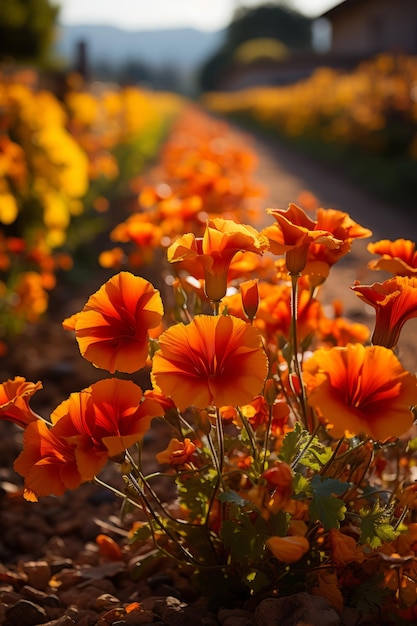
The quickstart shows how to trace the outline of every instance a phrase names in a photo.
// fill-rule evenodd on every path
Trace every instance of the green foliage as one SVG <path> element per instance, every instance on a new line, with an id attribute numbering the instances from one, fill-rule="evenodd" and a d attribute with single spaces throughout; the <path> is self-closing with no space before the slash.
<path id="1" fill-rule="evenodd" d="M 17 60 L 30 61 L 44 61 L 53 40 L 55 22 L 59 12 L 59 7 L 54 5 L 48 0 L 2 0 L 0 14 L 0 60 L 10 57 Z"/>
<path id="2" fill-rule="evenodd" d="M 368 544 L 373 549 L 380 547 L 385 542 L 392 542 L 400 534 L 391 525 L 392 512 L 383 507 L 377 502 L 372 509 L 364 508 L 360 509 L 360 523 L 361 531 L 360 542 Z"/>
<path id="3" fill-rule="evenodd" d="M 312 499 L 309 506 L 310 517 L 311 521 L 317 520 L 321 522 L 325 531 L 340 527 L 340 522 L 345 519 L 346 506 L 343 501 L 335 497 L 335 495 L 341 495 L 346 492 L 349 485 L 338 480 L 332 479 L 326 479 L 322 480 L 320 476 L 315 474 L 310 483 L 310 487 L 312 494 Z"/>

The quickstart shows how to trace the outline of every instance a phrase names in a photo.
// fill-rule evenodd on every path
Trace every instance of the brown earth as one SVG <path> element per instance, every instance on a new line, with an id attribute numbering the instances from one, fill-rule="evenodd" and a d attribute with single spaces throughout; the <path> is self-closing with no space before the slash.
<path id="1" fill-rule="evenodd" d="M 208 612 L 202 599 L 196 596 L 187 577 L 168 562 L 158 562 L 139 583 L 131 577 L 141 559 L 140 553 L 129 550 L 125 544 L 127 531 L 134 517 L 130 514 L 122 524 L 119 519 L 119 502 L 97 487 L 88 485 L 59 499 L 46 497 L 41 503 L 28 504 L 21 497 L 21 481 L 11 468 L 21 445 L 21 434 L 12 425 L 0 422 L 0 626 L 26 626 L 47 623 L 51 626 L 123 624 L 216 625 L 232 626 L 284 624 L 294 626 L 298 623 L 355 625 L 366 624 L 355 615 L 344 615 L 342 621 L 336 614 L 324 613 L 329 607 L 314 607 L 316 611 L 291 617 L 284 612 L 278 623 L 277 605 L 254 612 L 250 607 L 233 610 L 225 609 L 216 614 Z M 340 172 L 333 172 L 310 159 L 305 158 L 274 141 L 249 136 L 248 140 L 259 155 L 258 181 L 268 189 L 264 207 L 284 208 L 305 190 L 312 191 L 324 208 L 333 207 L 348 212 L 357 222 L 373 230 L 372 240 L 402 237 L 417 240 L 414 220 L 398 207 L 387 206 L 350 185 Z M 60 321 L 82 307 L 87 298 L 108 276 L 104 271 L 78 290 L 54 296 L 51 319 L 28 330 L 16 343 L 9 355 L 0 360 L 0 380 L 22 375 L 31 381 L 42 380 L 44 387 L 32 404 L 36 410 L 46 415 L 71 393 L 102 377 L 102 373 L 81 358 L 74 338 L 62 329 Z M 344 300 L 346 317 L 373 324 L 373 316 L 349 288 L 356 279 L 368 283 L 386 279 L 379 273 L 366 269 L 371 256 L 366 251 L 367 240 L 353 243 L 353 252 L 334 269 L 322 291 L 323 301 Z M 399 355 L 405 367 L 417 371 L 416 320 L 411 320 L 406 327 L 401 341 Z M 118 560 L 110 560 L 99 549 L 95 541 L 96 535 L 103 532 L 114 538 L 122 547 Z M 147 459 L 151 463 L 156 442 L 165 432 L 155 429 L 147 442 Z M 126 614 L 123 607 L 135 601 L 141 602 L 141 610 Z M 271 223 L 262 215 L 260 222 Z"/>

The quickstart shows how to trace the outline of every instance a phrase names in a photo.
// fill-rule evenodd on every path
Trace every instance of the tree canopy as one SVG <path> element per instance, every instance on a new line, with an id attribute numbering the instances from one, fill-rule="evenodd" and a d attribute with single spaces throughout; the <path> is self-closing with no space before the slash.
<path id="1" fill-rule="evenodd" d="M 0 19 L 0 59 L 10 58 L 20 61 L 41 61 L 45 59 L 53 40 L 55 23 L 59 12 L 59 7 L 51 4 L 49 0 L 1 0 Z"/>
<path id="2" fill-rule="evenodd" d="M 312 47 L 311 19 L 292 9 L 285 1 L 275 3 L 268 3 L 254 7 L 239 7 L 236 11 L 232 20 L 226 31 L 226 37 L 224 45 L 215 55 L 210 58 L 202 69 L 200 82 L 203 90 L 215 89 L 218 75 L 227 65 L 235 61 L 235 52 L 245 43 L 254 39 L 277 40 L 284 48 L 290 52 L 309 51 Z"/>

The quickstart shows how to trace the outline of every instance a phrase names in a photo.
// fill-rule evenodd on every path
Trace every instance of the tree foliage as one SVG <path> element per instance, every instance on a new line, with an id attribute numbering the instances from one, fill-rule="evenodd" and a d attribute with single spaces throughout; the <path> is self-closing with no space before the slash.
<path id="1" fill-rule="evenodd" d="M 55 23 L 59 12 L 59 7 L 51 4 L 49 0 L 1 0 L 0 21 L 0 59 L 11 58 L 20 61 L 41 61 L 45 59 L 53 39 Z"/>
<path id="2" fill-rule="evenodd" d="M 276 40 L 285 45 L 289 52 L 310 50 L 312 45 L 311 30 L 311 19 L 294 10 L 285 1 L 276 3 L 269 3 L 254 7 L 241 7 L 237 9 L 232 21 L 226 31 L 226 38 L 223 47 L 213 56 L 207 62 L 201 71 L 200 80 L 203 90 L 215 89 L 218 77 L 224 68 L 233 62 L 235 51 L 245 42 L 259 38 Z"/>

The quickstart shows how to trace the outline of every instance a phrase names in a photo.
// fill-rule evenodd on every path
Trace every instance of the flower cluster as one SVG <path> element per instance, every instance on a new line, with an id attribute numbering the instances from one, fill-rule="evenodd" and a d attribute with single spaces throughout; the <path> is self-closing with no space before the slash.
<path id="1" fill-rule="evenodd" d="M 105 227 L 98 216 L 109 208 L 109 199 L 103 196 L 111 184 L 117 190 L 117 180 L 134 176 L 122 162 L 134 159 L 136 175 L 146 161 L 156 152 L 166 128 L 181 106 L 181 99 L 173 95 L 159 95 L 137 89 L 90 88 L 73 78 L 63 103 L 50 92 L 37 87 L 38 76 L 33 72 L 17 72 L 9 75 L 0 75 L 0 108 L 2 113 L 0 143 L 0 313 L 1 340 L 20 332 L 27 322 L 35 323 L 48 308 L 48 292 L 56 285 L 56 273 L 73 268 L 76 247 Z"/>
<path id="2" fill-rule="evenodd" d="M 58 495 L 89 480 L 105 484 L 98 474 L 108 461 L 118 465 L 126 487 L 106 486 L 145 514 L 148 522 L 132 529 L 131 542 L 152 542 L 159 552 L 194 568 L 195 582 L 208 592 L 214 602 L 223 604 L 234 589 L 240 596 L 261 593 L 287 594 L 302 588 L 326 597 L 338 610 L 359 604 L 358 589 L 366 588 L 369 611 L 382 603 L 386 612 L 412 614 L 417 605 L 415 451 L 417 447 L 412 428 L 417 397 L 417 377 L 403 368 L 394 351 L 403 324 L 415 315 L 417 299 L 416 262 L 410 241 L 369 243 L 369 251 L 382 255 L 378 262 L 394 270 L 394 276 L 381 283 L 351 286 L 357 294 L 377 309 L 372 342 L 366 328 L 340 317 L 327 318 L 316 296 L 334 264 L 349 251 L 355 239 L 372 235 L 342 211 L 319 209 L 314 219 L 293 203 L 287 210 L 272 209 L 267 212 L 276 220 L 262 231 L 221 217 L 207 219 L 201 236 L 186 232 L 168 247 L 167 258 L 173 273 L 174 308 L 165 310 L 159 293 L 150 282 L 129 272 L 119 272 L 90 297 L 82 310 L 63 322 L 75 336 L 82 355 L 99 369 L 130 374 L 145 368 L 150 374 L 151 388 L 143 390 L 136 383 L 116 376 L 102 379 L 60 403 L 47 421 L 31 412 L 29 399 L 41 387 L 18 378 L 0 386 L 0 416 L 24 428 L 24 445 L 14 467 L 24 478 L 26 499 L 33 500 L 48 494 Z M 164 421 L 171 437 L 169 444 L 155 455 L 161 471 L 149 473 L 141 461 L 144 438 L 155 418 Z M 166 504 L 157 492 L 159 476 L 172 480 L 173 502 Z"/>

